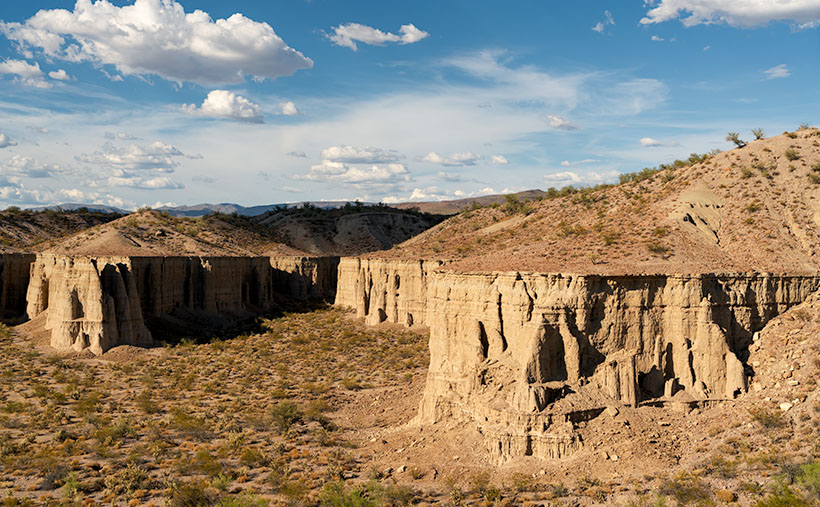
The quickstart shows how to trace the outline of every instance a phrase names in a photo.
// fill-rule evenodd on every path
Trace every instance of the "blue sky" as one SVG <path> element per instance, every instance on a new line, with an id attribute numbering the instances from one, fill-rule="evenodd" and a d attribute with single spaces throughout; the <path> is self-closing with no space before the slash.
<path id="1" fill-rule="evenodd" d="M 247 1 L 162 0 L 52 1 L 0 5 L 0 206 L 93 201 L 127 208 L 168 203 L 235 202 L 246 205 L 307 200 L 359 199 L 386 202 L 459 198 L 482 194 L 615 181 L 619 174 L 705 151 L 730 148 L 724 139 L 729 130 L 748 137 L 757 126 L 772 134 L 817 122 L 820 109 L 820 0 L 689 0 L 554 2 L 449 1 L 377 2 L 319 0 Z"/>

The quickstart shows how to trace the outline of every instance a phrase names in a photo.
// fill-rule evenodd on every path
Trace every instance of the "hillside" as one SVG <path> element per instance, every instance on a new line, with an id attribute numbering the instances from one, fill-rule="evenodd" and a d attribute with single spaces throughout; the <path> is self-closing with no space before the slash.
<path id="1" fill-rule="evenodd" d="M 617 274 L 746 271 L 777 272 L 817 272 L 820 260 L 820 129 L 803 128 L 795 132 L 753 142 L 727 152 L 704 155 L 623 176 L 621 184 L 579 190 L 569 187 L 558 191 L 551 189 L 543 199 L 525 203 L 515 198 L 502 205 L 467 210 L 387 252 L 379 252 L 378 257 L 443 259 L 452 261 L 450 268 L 465 271 L 519 270 L 524 271 Z"/>
<path id="2" fill-rule="evenodd" d="M 385 206 L 371 206 L 358 204 L 345 206 L 335 209 L 321 209 L 309 205 L 301 208 L 277 209 L 251 219 L 254 224 L 265 229 L 276 241 L 313 254 L 330 255 L 355 255 L 388 249 L 394 245 L 413 237 L 441 222 L 446 217 L 409 210 L 399 210 Z"/>
<path id="3" fill-rule="evenodd" d="M 420 202 L 413 202 L 399 203 L 392 206 L 398 209 L 407 210 L 416 210 L 425 213 L 429 213 L 443 215 L 453 215 L 465 210 L 477 207 L 488 206 L 495 204 L 504 204 L 507 198 L 505 194 L 495 194 L 454 200 Z M 536 189 L 523 191 L 513 194 L 520 201 L 535 200 L 546 196 L 546 192 Z"/>
<path id="4" fill-rule="evenodd" d="M 14 208 L 10 208 L 4 211 L 0 211 L 0 253 L 34 251 L 49 247 L 50 242 L 86 229 L 113 221 L 123 215 L 83 210 L 69 211 L 61 211 L 45 210 L 41 211 L 21 210 Z"/>
<path id="5" fill-rule="evenodd" d="M 91 255 L 169 256 L 174 255 L 238 256 L 271 255 L 303 255 L 300 251 L 278 243 L 243 219 L 217 215 L 197 219 L 173 217 L 153 210 L 135 213 L 106 224 L 93 227 L 64 239 L 46 250 L 52 253 Z"/>

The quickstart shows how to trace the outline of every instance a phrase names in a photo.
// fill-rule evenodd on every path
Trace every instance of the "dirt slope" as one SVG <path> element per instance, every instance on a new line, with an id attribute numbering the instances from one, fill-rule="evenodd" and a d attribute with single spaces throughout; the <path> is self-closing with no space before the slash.
<path id="1" fill-rule="evenodd" d="M 321 209 L 313 207 L 282 209 L 275 210 L 251 219 L 255 223 L 280 242 L 315 255 L 355 255 L 387 249 L 428 229 L 441 221 L 445 217 L 407 210 L 403 211 L 383 206 L 351 206 L 334 209 Z"/>
<path id="2" fill-rule="evenodd" d="M 269 236 L 252 227 L 245 220 L 228 217 L 208 217 L 201 219 L 179 218 L 153 211 L 146 211 L 132 214 L 110 223 L 91 228 L 64 239 L 46 251 L 53 253 L 91 255 L 129 255 L 152 256 L 183 255 L 233 256 L 274 255 L 304 255 L 301 251 L 276 242 Z"/>
<path id="3" fill-rule="evenodd" d="M 605 274 L 746 271 L 788 272 L 816 272 L 820 263 L 820 131 L 813 127 L 750 143 L 727 152 L 701 156 L 623 177 L 628 181 L 619 185 L 579 191 L 570 188 L 550 193 L 546 199 L 526 203 L 514 201 L 504 205 L 466 211 L 387 252 L 379 252 L 378 257 L 452 259 L 451 269 L 470 271 L 520 270 L 524 271 L 600 273 Z"/>
<path id="4" fill-rule="evenodd" d="M 35 251 L 50 247 L 49 243 L 57 239 L 91 227 L 109 222 L 121 217 L 121 215 L 104 213 L 80 211 L 30 211 L 11 208 L 0 213 L 0 253 Z"/>
<path id="5" fill-rule="evenodd" d="M 477 206 L 489 206 L 495 203 L 502 204 L 506 201 L 506 194 L 495 194 L 462 199 L 433 202 L 415 202 L 399 203 L 392 206 L 398 209 L 409 210 L 415 209 L 421 212 L 445 215 L 452 215 Z M 513 194 L 518 200 L 533 200 L 541 198 L 545 196 L 546 192 L 536 189 L 523 191 Z"/>

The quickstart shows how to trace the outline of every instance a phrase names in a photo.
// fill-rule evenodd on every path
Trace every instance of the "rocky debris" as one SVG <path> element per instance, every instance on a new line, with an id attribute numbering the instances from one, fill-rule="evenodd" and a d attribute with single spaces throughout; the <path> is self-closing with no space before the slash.
<path id="1" fill-rule="evenodd" d="M 606 276 L 517 273 L 456 273 L 445 270 L 440 263 L 425 261 L 395 261 L 372 259 L 341 259 L 336 305 L 352 307 L 369 325 L 383 322 L 423 324 L 429 327 L 431 360 L 427 383 L 416 423 L 467 422 L 477 425 L 491 454 L 501 461 L 518 456 L 561 458 L 582 448 L 577 429 L 612 406 L 633 407 L 641 403 L 653 403 L 687 411 L 710 400 L 729 400 L 748 390 L 746 363 L 753 337 L 770 319 L 805 300 L 820 287 L 820 277 L 756 274 Z"/>

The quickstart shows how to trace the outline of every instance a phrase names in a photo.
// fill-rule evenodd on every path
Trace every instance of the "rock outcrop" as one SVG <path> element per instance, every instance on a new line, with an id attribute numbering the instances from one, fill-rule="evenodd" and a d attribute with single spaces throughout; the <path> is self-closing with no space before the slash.
<path id="1" fill-rule="evenodd" d="M 9 324 L 16 324 L 25 319 L 26 309 L 26 295 L 29 279 L 31 266 L 35 259 L 35 255 L 31 254 L 0 254 L 0 321 Z"/>
<path id="2" fill-rule="evenodd" d="M 90 350 L 97 355 L 116 345 L 149 346 L 154 342 L 144 322 L 136 280 L 128 258 L 99 258 L 38 255 L 32 269 L 27 299 L 27 313 L 30 318 L 35 318 L 45 313 L 45 328 L 51 332 L 50 344 L 58 349 Z"/>
<path id="3" fill-rule="evenodd" d="M 27 314 L 31 320 L 44 314 L 44 326 L 50 333 L 51 346 L 60 349 L 89 350 L 98 355 L 117 345 L 150 346 L 155 336 L 175 327 L 184 330 L 208 327 L 222 327 L 257 315 L 272 308 L 278 295 L 301 298 L 326 297 L 335 285 L 335 269 L 338 259 L 326 258 L 210 257 L 94 257 L 39 254 L 33 264 L 27 294 Z"/>
<path id="4" fill-rule="evenodd" d="M 641 402 L 687 401 L 728 399 L 746 391 L 752 368 L 745 363 L 754 332 L 762 328 L 769 319 L 799 303 L 820 287 L 820 276 L 797 276 L 750 274 L 595 276 L 518 273 L 514 272 L 470 274 L 449 272 L 432 263 L 341 259 L 336 305 L 353 307 L 368 322 L 422 323 L 430 327 L 430 369 L 417 423 L 428 424 L 451 419 L 474 422 L 486 438 L 488 449 L 500 459 L 530 455 L 551 458 L 566 456 L 581 445 L 573 426 L 613 405 L 635 406 Z"/>
<path id="5" fill-rule="evenodd" d="M 285 294 L 292 298 L 301 299 L 316 298 L 334 300 L 337 289 L 337 272 L 339 261 L 339 257 L 306 257 L 293 256 L 289 257 L 271 257 L 270 262 L 273 272 L 274 292 L 281 294 Z"/>

